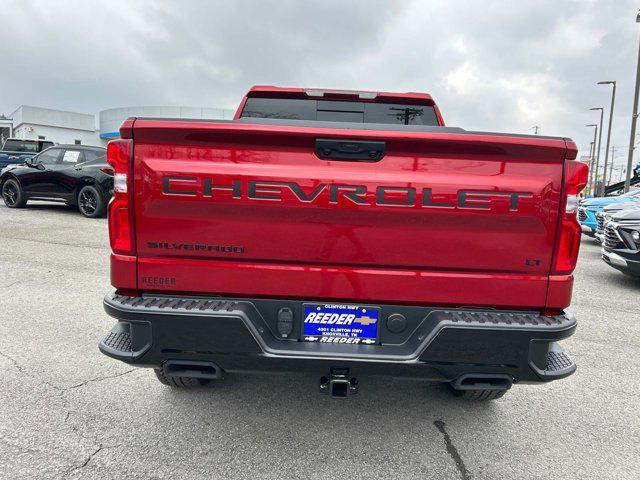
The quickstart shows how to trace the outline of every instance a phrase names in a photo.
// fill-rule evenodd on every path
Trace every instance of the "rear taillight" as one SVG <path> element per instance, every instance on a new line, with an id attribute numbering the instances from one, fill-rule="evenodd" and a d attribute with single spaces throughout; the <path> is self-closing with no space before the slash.
<path id="1" fill-rule="evenodd" d="M 110 243 L 114 253 L 125 255 L 135 255 L 135 244 L 133 224 L 132 149 L 132 140 L 114 140 L 108 143 L 107 152 L 107 161 L 113 167 L 114 181 L 114 195 L 110 203 L 108 212 Z"/>
<path id="2" fill-rule="evenodd" d="M 580 244 L 581 228 L 577 218 L 578 195 L 588 182 L 588 168 L 586 164 L 578 161 L 570 160 L 565 162 L 565 169 L 562 205 L 561 205 L 558 237 L 552 270 L 553 274 L 568 274 L 573 272 L 577 261 Z"/>

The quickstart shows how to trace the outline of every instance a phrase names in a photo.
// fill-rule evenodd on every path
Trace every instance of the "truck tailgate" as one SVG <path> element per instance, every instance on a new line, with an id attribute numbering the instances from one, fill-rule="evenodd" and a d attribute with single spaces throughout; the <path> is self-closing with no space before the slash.
<path id="1" fill-rule="evenodd" d="M 442 131 L 347 130 L 308 126 L 149 120 L 137 119 L 133 125 L 135 218 L 139 289 L 245 296 L 286 297 L 465 306 L 544 307 L 559 213 L 566 144 L 562 138 L 538 138 Z M 384 142 L 385 154 L 379 161 L 324 160 L 315 152 L 318 138 L 341 142 Z"/>

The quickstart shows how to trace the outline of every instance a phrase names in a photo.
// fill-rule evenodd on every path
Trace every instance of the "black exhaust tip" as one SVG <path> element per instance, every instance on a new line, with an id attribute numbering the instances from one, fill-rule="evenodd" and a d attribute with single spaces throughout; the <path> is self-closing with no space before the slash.
<path id="1" fill-rule="evenodd" d="M 219 366 L 212 362 L 181 360 L 168 360 L 163 364 L 164 373 L 169 376 L 180 377 L 198 378 L 203 379 L 218 379 L 222 377 L 222 370 Z"/>
<path id="2" fill-rule="evenodd" d="M 455 390 L 508 390 L 513 385 L 513 377 L 506 374 L 464 374 L 455 380 L 451 385 Z"/>

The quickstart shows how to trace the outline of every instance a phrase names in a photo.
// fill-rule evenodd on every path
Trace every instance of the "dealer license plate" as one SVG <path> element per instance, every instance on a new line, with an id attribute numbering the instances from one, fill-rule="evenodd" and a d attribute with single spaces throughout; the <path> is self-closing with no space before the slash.
<path id="1" fill-rule="evenodd" d="M 327 304 L 305 304 L 302 337 L 303 341 L 324 343 L 357 344 L 373 345 L 378 343 L 378 333 L 379 309 L 374 307 L 366 307 L 355 305 Z"/>

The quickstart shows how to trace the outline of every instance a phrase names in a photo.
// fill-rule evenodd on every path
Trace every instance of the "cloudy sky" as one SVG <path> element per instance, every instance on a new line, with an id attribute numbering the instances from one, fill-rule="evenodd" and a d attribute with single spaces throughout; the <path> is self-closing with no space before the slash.
<path id="1" fill-rule="evenodd" d="M 598 80 L 618 80 L 618 86 L 611 144 L 622 147 L 628 145 L 640 24 L 634 23 L 638 4 L 629 0 L 587 1 L 556 0 L 470 1 L 439 0 L 205 1 L 52 1 L 3 0 L 2 5 L 0 99 L 0 113 L 10 114 L 20 103 L 93 113 L 105 108 L 138 105 L 178 105 L 234 108 L 245 90 L 253 84 L 400 91 L 427 91 L 435 97 L 448 124 L 473 129 L 532 133 L 537 124 L 542 134 L 572 136 L 583 150 L 587 151 L 592 130 L 584 126 L 599 119 L 588 107 L 609 106 L 611 87 L 595 85 Z M 627 155 L 620 149 L 615 161 L 624 163 Z"/>

